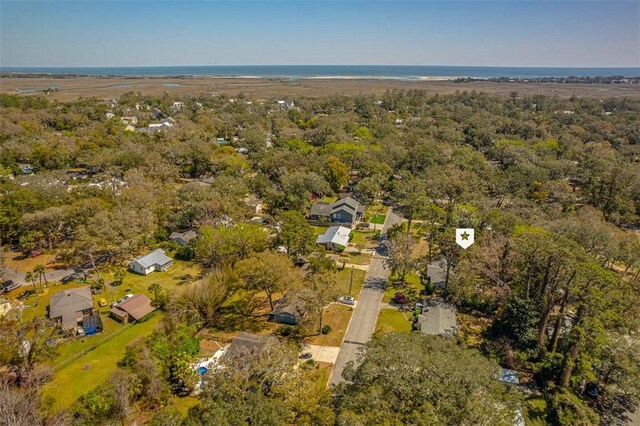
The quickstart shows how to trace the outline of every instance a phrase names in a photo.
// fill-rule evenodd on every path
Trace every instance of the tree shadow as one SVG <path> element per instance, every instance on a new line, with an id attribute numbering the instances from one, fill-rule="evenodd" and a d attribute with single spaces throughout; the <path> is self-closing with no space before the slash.
<path id="1" fill-rule="evenodd" d="M 258 313 L 263 304 L 260 300 L 247 299 L 233 302 L 225 306 L 221 307 L 218 311 L 215 322 L 210 329 L 222 332 L 234 332 L 238 331 L 259 332 L 267 328 L 267 321 L 268 315 L 263 313 Z"/>

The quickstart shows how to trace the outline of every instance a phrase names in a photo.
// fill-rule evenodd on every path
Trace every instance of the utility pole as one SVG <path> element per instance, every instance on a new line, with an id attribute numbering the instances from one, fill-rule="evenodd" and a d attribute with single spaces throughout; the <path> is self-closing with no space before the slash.
<path id="1" fill-rule="evenodd" d="M 351 270 L 350 279 L 350 283 L 349 294 L 352 294 L 353 275 L 354 273 L 354 266 L 352 266 Z"/>

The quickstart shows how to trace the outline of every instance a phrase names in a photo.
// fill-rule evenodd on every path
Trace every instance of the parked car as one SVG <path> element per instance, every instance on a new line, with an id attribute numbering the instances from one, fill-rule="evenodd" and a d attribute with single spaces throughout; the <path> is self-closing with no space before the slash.
<path id="1" fill-rule="evenodd" d="M 13 290 L 20 287 L 20 285 L 11 280 L 6 280 L 8 281 L 3 282 L 2 287 L 3 285 L 3 291 L 6 293 L 8 293 Z"/>
<path id="2" fill-rule="evenodd" d="M 341 297 L 337 300 L 341 303 L 349 305 L 355 305 L 355 298 L 351 296 L 343 296 L 345 297 Z"/>
<path id="3" fill-rule="evenodd" d="M 106 299 L 105 298 L 101 298 L 100 300 L 99 298 L 98 304 L 100 307 L 104 307 L 108 304 Z"/>
<path id="4" fill-rule="evenodd" d="M 304 360 L 313 358 L 312 357 L 312 353 L 310 352 L 305 352 L 300 355 L 299 358 Z"/>

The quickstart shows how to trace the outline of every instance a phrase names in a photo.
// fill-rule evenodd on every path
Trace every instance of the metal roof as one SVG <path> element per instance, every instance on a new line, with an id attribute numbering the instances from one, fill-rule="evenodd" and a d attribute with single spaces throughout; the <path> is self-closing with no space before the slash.
<path id="1" fill-rule="evenodd" d="M 328 228 L 324 234 L 318 236 L 316 242 L 318 244 L 326 244 L 331 243 L 346 246 L 349 240 L 349 236 L 351 232 L 351 229 L 345 227 L 339 226 L 333 226 Z"/>
<path id="2" fill-rule="evenodd" d="M 168 257 L 162 249 L 157 249 L 147 254 L 132 260 L 140 265 L 145 269 L 157 264 L 162 265 L 172 261 L 172 259 Z"/>

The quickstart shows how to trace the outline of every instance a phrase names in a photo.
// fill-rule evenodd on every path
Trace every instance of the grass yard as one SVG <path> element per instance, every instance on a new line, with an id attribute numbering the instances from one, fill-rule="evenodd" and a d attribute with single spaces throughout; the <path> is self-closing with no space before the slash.
<path id="1" fill-rule="evenodd" d="M 373 248 L 377 247 L 378 243 L 377 239 L 381 231 L 367 231 L 355 230 L 351 232 L 352 237 L 350 243 L 356 245 L 360 244 L 363 248 Z"/>
<path id="2" fill-rule="evenodd" d="M 357 295 L 362 287 L 366 275 L 366 271 L 361 270 L 357 269 L 346 268 L 336 273 L 337 286 L 340 294 L 343 295 L 349 295 L 347 294 Z M 353 271 L 353 282 L 352 289 L 351 293 L 349 293 L 350 284 L 352 271 Z"/>
<path id="3" fill-rule="evenodd" d="M 386 217 L 386 215 L 384 214 L 373 214 L 371 217 L 370 223 L 379 224 L 381 225 L 384 224 Z"/>
<path id="4" fill-rule="evenodd" d="M 380 312 L 376 326 L 375 334 L 386 334 L 392 332 L 411 332 L 411 321 L 410 323 L 411 313 L 404 313 L 394 308 L 383 308 Z"/>
<path id="5" fill-rule="evenodd" d="M 320 392 L 326 389 L 330 377 L 332 366 L 332 364 L 323 362 L 315 362 L 313 380 L 314 385 L 318 392 Z"/>
<path id="6" fill-rule="evenodd" d="M 61 408 L 67 408 L 76 400 L 85 393 L 106 381 L 117 368 L 117 363 L 124 357 L 126 346 L 139 339 L 152 333 L 162 317 L 160 314 L 156 314 L 147 321 L 137 324 L 120 326 L 127 327 L 124 331 L 93 349 L 84 355 L 55 371 L 53 379 L 43 389 L 43 397 L 52 399 L 54 407 Z M 99 340 L 102 336 L 97 336 Z"/>
<path id="7" fill-rule="evenodd" d="M 372 255 L 365 253 L 357 254 L 359 253 L 343 253 L 339 259 L 338 264 L 341 265 L 343 260 L 350 264 L 361 265 L 368 265 L 371 263 Z"/>
<path id="8" fill-rule="evenodd" d="M 22 253 L 16 252 L 3 248 L 5 263 L 5 267 L 9 270 L 24 272 L 31 272 L 37 265 L 41 264 L 46 266 L 48 270 L 58 265 L 55 260 L 56 256 L 55 253 L 43 253 L 42 255 L 35 257 L 29 257 L 22 258 Z"/>
<path id="9" fill-rule="evenodd" d="M 128 293 L 132 293 L 136 294 L 141 293 L 153 298 L 153 294 L 147 290 L 152 283 L 158 283 L 166 291 L 171 291 L 181 286 L 197 280 L 202 272 L 201 268 L 193 262 L 183 261 L 175 259 L 173 265 L 167 271 L 161 272 L 153 272 L 146 276 L 133 273 L 127 271 L 123 279 L 122 284 L 115 286 L 111 284 L 115 282 L 114 274 L 115 270 L 102 274 L 106 284 L 106 292 L 95 297 L 99 298 L 104 297 L 110 303 L 119 299 Z"/>
<path id="10" fill-rule="evenodd" d="M 389 282 L 386 289 L 383 301 L 389 304 L 397 291 L 408 295 L 414 294 L 417 298 L 420 294 L 420 292 L 424 290 L 424 286 L 420 282 L 419 276 L 415 273 L 410 273 L 405 278 L 405 285 L 401 286 L 392 279 Z"/>
<path id="11" fill-rule="evenodd" d="M 337 347 L 341 346 L 342 341 L 346 332 L 352 313 L 353 309 L 351 306 L 335 303 L 333 303 L 324 309 L 323 324 L 331 326 L 332 330 L 328 335 L 318 335 L 307 338 L 305 342 L 310 344 L 326 346 L 333 346 Z"/>

